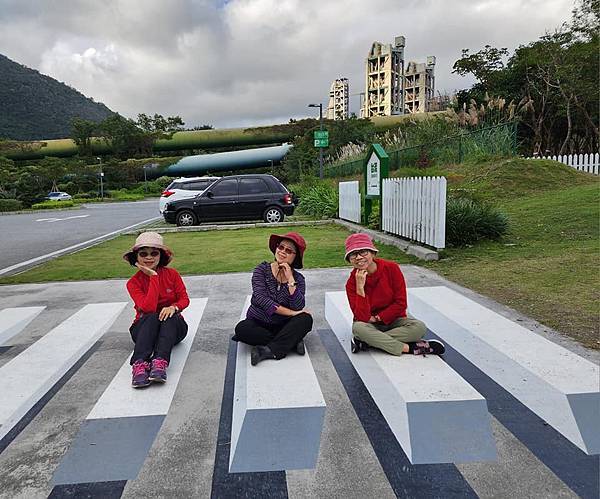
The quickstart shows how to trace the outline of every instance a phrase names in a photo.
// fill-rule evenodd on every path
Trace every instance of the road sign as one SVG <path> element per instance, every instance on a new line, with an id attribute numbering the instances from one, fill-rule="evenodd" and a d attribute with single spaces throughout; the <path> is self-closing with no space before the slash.
<path id="1" fill-rule="evenodd" d="M 328 132 L 327 130 L 317 130 L 315 131 L 314 132 L 314 147 L 322 148 L 325 147 L 329 147 Z"/>

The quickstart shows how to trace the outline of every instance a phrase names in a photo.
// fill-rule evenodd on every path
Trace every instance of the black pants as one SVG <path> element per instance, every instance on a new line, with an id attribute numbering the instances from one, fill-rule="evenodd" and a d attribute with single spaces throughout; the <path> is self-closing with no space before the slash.
<path id="1" fill-rule="evenodd" d="M 304 312 L 292 317 L 283 324 L 275 325 L 269 325 L 250 319 L 243 320 L 236 325 L 234 340 L 243 342 L 250 345 L 264 345 L 268 346 L 277 358 L 283 358 L 290 351 L 295 348 L 296 344 L 305 337 L 312 328 L 313 320 L 310 314 Z"/>
<path id="2" fill-rule="evenodd" d="M 171 351 L 174 345 L 182 341 L 187 335 L 188 326 L 182 316 L 178 313 L 164 321 L 159 321 L 158 313 L 152 313 L 150 314 L 143 314 L 130 328 L 130 333 L 135 345 L 133 354 L 130 361 L 130 365 L 139 360 L 148 361 L 154 358 L 162 358 L 169 362 Z"/>

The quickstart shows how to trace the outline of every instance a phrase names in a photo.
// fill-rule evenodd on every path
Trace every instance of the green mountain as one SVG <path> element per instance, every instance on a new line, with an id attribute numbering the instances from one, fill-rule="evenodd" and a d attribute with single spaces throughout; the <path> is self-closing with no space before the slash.
<path id="1" fill-rule="evenodd" d="M 0 54 L 0 138 L 19 140 L 30 140 L 64 138 L 70 136 L 71 120 L 76 117 L 98 122 L 114 113 L 103 104 L 95 102 L 69 86 L 39 72 L 17 63 Z"/>

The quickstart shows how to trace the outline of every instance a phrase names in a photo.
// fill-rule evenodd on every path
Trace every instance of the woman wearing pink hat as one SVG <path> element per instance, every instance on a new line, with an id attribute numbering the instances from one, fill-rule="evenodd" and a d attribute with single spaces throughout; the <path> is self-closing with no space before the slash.
<path id="1" fill-rule="evenodd" d="M 281 359 L 293 349 L 300 355 L 305 355 L 304 338 L 312 328 L 312 316 L 305 310 L 305 279 L 296 269 L 303 268 L 303 255 L 307 245 L 304 238 L 296 232 L 291 232 L 284 235 L 271 234 L 269 241 L 269 247 L 274 256 L 274 262 L 263 262 L 254 269 L 252 280 L 252 296 L 246 319 L 237 324 L 233 341 L 240 341 L 253 346 L 251 353 L 251 364 L 254 365 L 266 359 Z"/>
<path id="2" fill-rule="evenodd" d="M 131 360 L 132 370 L 132 387 L 137 388 L 147 387 L 151 382 L 166 383 L 167 373 L 172 347 L 186 337 L 188 327 L 180 312 L 189 305 L 189 300 L 183 280 L 177 271 L 167 267 L 172 258 L 172 252 L 164 243 L 161 235 L 155 232 L 146 232 L 139 235 L 130 251 L 122 257 L 139 271 L 127 281 L 127 289 L 134 302 L 136 316 L 130 328 L 130 333 L 135 345 Z"/>
<path id="3" fill-rule="evenodd" d="M 425 324 L 417 319 L 407 317 L 407 297 L 404 277 L 397 263 L 375 257 L 378 251 L 369 236 L 363 233 L 349 235 L 345 243 L 345 258 L 354 267 L 346 285 L 347 297 L 354 316 L 351 345 L 352 354 L 371 346 L 397 356 L 407 353 L 416 355 L 433 354 L 442 355 L 445 350 L 444 344 L 436 340 L 421 340 L 427 330 Z"/>

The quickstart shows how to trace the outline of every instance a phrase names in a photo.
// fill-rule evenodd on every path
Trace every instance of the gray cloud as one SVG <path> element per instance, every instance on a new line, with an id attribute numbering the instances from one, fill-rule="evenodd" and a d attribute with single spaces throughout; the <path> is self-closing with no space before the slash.
<path id="1" fill-rule="evenodd" d="M 329 85 L 334 78 L 344 76 L 350 79 L 351 93 L 356 94 L 364 90 L 364 61 L 373 40 L 391 43 L 398 34 L 406 37 L 406 60 L 424 61 L 427 55 L 437 56 L 436 77 L 437 89 L 443 91 L 467 87 L 473 82 L 450 73 L 463 48 L 478 50 L 486 44 L 513 48 L 534 40 L 570 18 L 572 0 L 457 0 L 453 1 L 343 0 L 180 0 L 169 2 L 158 0 L 58 0 L 47 2 L 0 0 L 0 53 L 62 81 L 127 116 L 134 117 L 140 112 L 182 116 L 189 126 L 208 123 L 221 127 L 286 121 L 291 117 L 315 116 L 306 106 L 310 102 L 326 102 Z M 358 97 L 352 96 L 351 109 L 357 111 Z"/>

